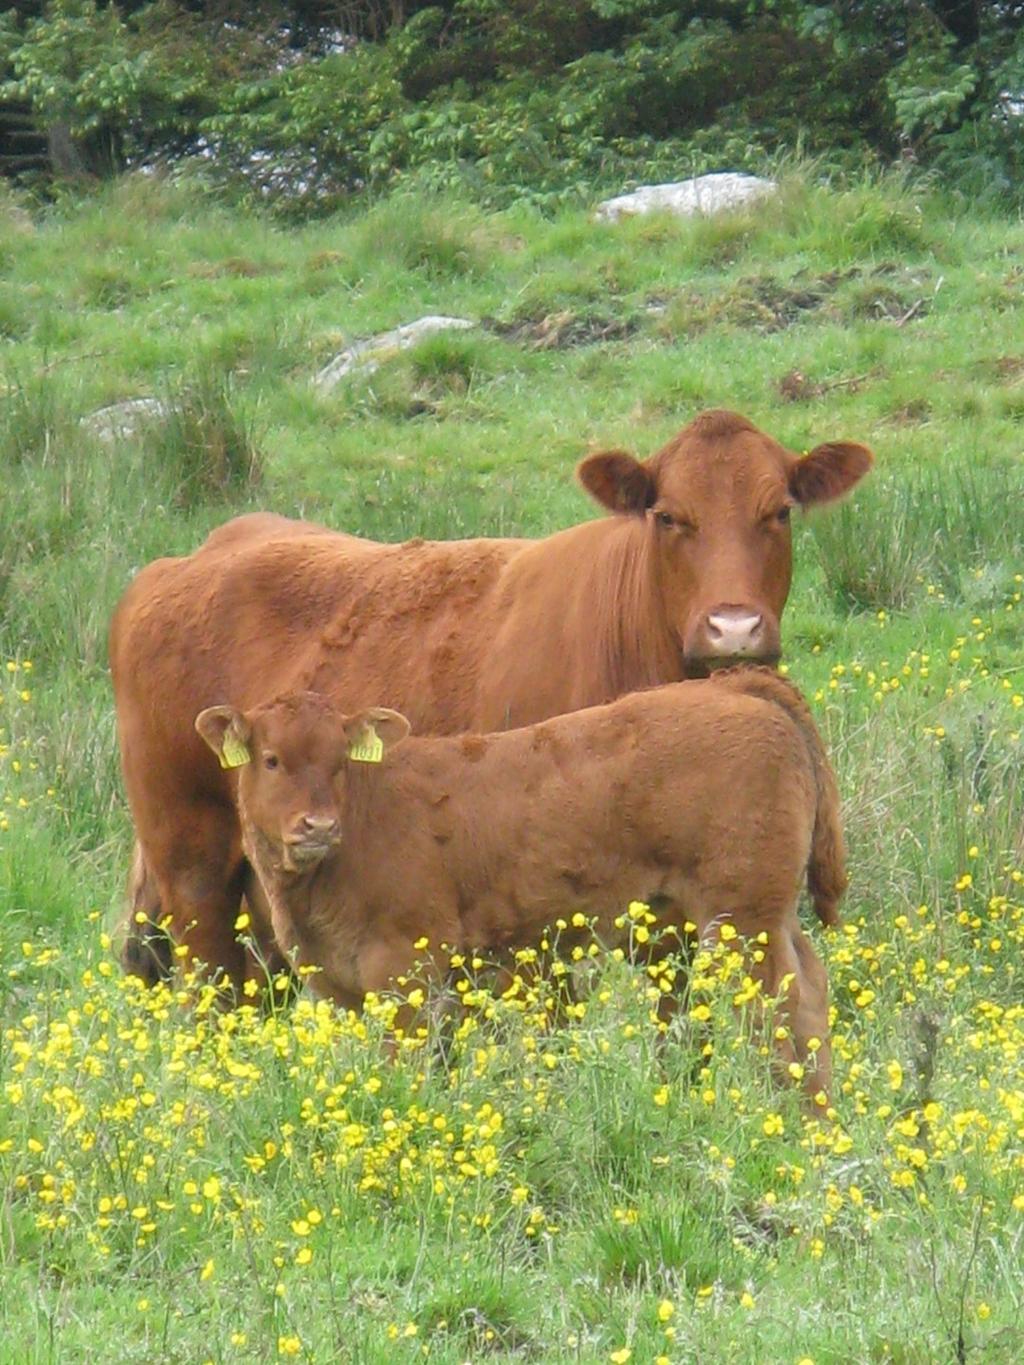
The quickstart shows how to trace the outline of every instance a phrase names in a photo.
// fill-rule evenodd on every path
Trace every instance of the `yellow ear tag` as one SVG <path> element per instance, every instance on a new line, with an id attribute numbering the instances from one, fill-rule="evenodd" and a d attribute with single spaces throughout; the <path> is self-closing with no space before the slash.
<path id="1" fill-rule="evenodd" d="M 377 734 L 371 723 L 364 728 L 360 741 L 351 743 L 348 752 L 349 758 L 358 762 L 378 763 L 382 761 L 384 750 L 384 745 L 382 740 Z"/>
<path id="2" fill-rule="evenodd" d="M 251 762 L 251 755 L 245 743 L 229 732 L 225 737 L 219 757 L 221 766 L 226 769 L 236 768 Z"/>

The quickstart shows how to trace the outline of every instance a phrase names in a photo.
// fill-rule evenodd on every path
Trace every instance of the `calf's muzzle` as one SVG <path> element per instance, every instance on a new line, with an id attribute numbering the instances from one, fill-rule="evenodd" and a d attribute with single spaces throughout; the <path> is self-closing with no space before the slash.
<path id="1" fill-rule="evenodd" d="M 340 839 L 340 823 L 335 817 L 304 814 L 294 824 L 290 832 L 284 838 L 286 861 L 295 868 L 311 866 L 323 860 Z"/>

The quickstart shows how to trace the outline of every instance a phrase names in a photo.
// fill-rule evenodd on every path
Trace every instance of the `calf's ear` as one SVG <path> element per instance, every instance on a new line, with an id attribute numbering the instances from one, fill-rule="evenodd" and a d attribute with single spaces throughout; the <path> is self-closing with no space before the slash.
<path id="1" fill-rule="evenodd" d="M 217 756 L 223 768 L 239 767 L 251 761 L 251 754 L 248 745 L 251 735 L 251 727 L 244 714 L 229 706 L 215 706 L 206 709 L 197 716 L 194 723 L 197 731 L 210 748 Z"/>
<path id="2" fill-rule="evenodd" d="M 790 492 L 796 501 L 805 507 L 829 502 L 849 492 L 873 465 L 874 458 L 870 448 L 854 442 L 833 442 L 819 445 L 795 461 L 790 468 L 789 479 Z"/>
<path id="3" fill-rule="evenodd" d="M 397 711 L 374 706 L 346 718 L 344 728 L 349 741 L 348 754 L 350 759 L 363 762 L 380 762 L 385 754 L 407 737 L 411 729 L 409 721 Z"/>
<path id="4" fill-rule="evenodd" d="M 595 500 L 612 512 L 626 514 L 642 514 L 656 501 L 657 493 L 654 479 L 647 467 L 626 451 L 612 450 L 588 456 L 577 467 L 577 477 L 580 483 Z"/>

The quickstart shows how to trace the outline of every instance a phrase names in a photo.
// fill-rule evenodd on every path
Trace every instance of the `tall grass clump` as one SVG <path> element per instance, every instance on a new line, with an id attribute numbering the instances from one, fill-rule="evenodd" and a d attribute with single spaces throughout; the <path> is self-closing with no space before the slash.
<path id="1" fill-rule="evenodd" d="M 0 451 L 7 466 L 31 460 L 40 465 L 52 458 L 55 444 L 67 433 L 73 420 L 65 385 L 51 373 L 46 363 L 29 373 L 18 366 L 7 366 L 0 380 Z"/>
<path id="2" fill-rule="evenodd" d="M 399 270 L 421 272 L 429 278 L 440 281 L 478 274 L 486 269 L 494 249 L 495 234 L 478 211 L 458 202 L 421 194 L 397 194 L 381 201 L 362 217 L 348 235 L 353 259 L 367 274 L 379 271 L 382 261 Z"/>
<path id="3" fill-rule="evenodd" d="M 836 605 L 843 609 L 904 609 L 917 597 L 939 589 L 957 599 L 977 597 L 976 586 L 986 566 L 1020 562 L 1024 556 L 1024 523 L 1004 512 L 1024 499 L 1024 471 L 1006 462 L 972 464 L 958 463 L 917 470 L 907 469 L 898 474 L 876 474 L 853 499 L 810 522 L 825 581 Z"/>
<path id="4" fill-rule="evenodd" d="M 781 228 L 808 249 L 841 265 L 855 261 L 914 256 L 951 249 L 948 235 L 937 226 L 942 215 L 936 213 L 935 191 L 926 179 L 903 171 L 890 171 L 837 180 L 827 175 L 816 174 L 813 161 L 784 176 L 780 207 Z"/>
<path id="5" fill-rule="evenodd" d="M 844 794 L 844 814 L 856 880 L 855 901 L 868 922 L 901 906 L 908 913 L 923 901 L 941 911 L 956 907 L 955 882 L 967 869 L 977 895 L 1000 896 L 1013 890 L 1010 872 L 1024 864 L 1024 756 L 1009 697 L 975 696 L 971 690 L 950 697 L 942 696 L 923 706 L 919 696 L 894 697 L 865 715 L 851 708 L 829 717 L 830 744 Z M 901 669 L 893 667 L 890 676 L 902 677 Z"/>
<path id="6" fill-rule="evenodd" d="M 106 630 L 113 605 L 135 567 L 162 552 L 191 548 L 210 525 L 223 518 L 226 497 L 244 502 L 259 466 L 251 426 L 226 402 L 224 385 L 179 392 L 168 402 L 166 419 L 121 440 L 103 441 L 82 427 L 55 395 L 44 402 L 60 435 L 33 449 L 33 458 L 13 465 L 0 504 L 0 645 L 58 667 L 72 658 L 81 669 L 106 668 Z"/>
<path id="7" fill-rule="evenodd" d="M 902 483 L 886 478 L 861 490 L 857 499 L 810 521 L 826 584 L 837 606 L 844 609 L 903 608 L 918 591 L 931 560 L 932 529 L 918 517 L 916 501 Z"/>
<path id="8" fill-rule="evenodd" d="M 369 375 L 353 374 L 341 397 L 363 413 L 371 413 L 399 421 L 425 417 L 440 421 L 458 417 L 469 419 L 494 416 L 494 405 L 485 398 L 488 381 L 504 369 L 506 376 L 508 356 L 505 348 L 489 340 L 459 332 L 450 332 L 429 337 Z"/>
<path id="9" fill-rule="evenodd" d="M 257 428 L 254 410 L 240 395 L 232 375 L 207 366 L 168 388 L 160 419 L 148 425 L 143 440 L 145 459 L 175 485 L 174 502 L 188 511 L 212 500 L 237 496 L 258 485 L 262 474 L 262 462 L 257 443 Z"/>

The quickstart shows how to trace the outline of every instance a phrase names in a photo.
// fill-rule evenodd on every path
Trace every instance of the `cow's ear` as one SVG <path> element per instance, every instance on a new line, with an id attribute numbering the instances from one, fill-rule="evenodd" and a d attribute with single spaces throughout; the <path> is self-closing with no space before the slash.
<path id="1" fill-rule="evenodd" d="M 350 759 L 363 762 L 380 762 L 385 754 L 407 737 L 411 729 L 410 722 L 399 712 L 385 708 L 374 707 L 347 717 L 344 724 L 345 732 L 349 742 L 348 755 Z"/>
<path id="2" fill-rule="evenodd" d="M 850 442 L 833 442 L 821 444 L 793 462 L 789 475 L 789 489 L 796 501 L 805 507 L 829 502 L 849 492 L 872 466 L 874 459 L 871 449 L 861 444 Z"/>
<path id="3" fill-rule="evenodd" d="M 577 478 L 591 496 L 610 511 L 617 513 L 642 514 L 656 501 L 657 493 L 654 479 L 647 466 L 625 451 L 613 450 L 594 454 L 584 459 L 577 467 Z"/>
<path id="4" fill-rule="evenodd" d="M 251 726 L 245 715 L 232 707 L 223 705 L 207 708 L 197 716 L 194 723 L 197 731 L 210 748 L 217 756 L 223 768 L 239 767 L 251 761 L 249 743 L 251 736 Z"/>

